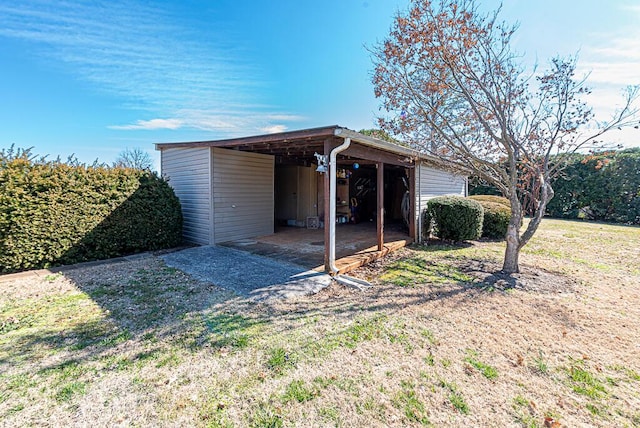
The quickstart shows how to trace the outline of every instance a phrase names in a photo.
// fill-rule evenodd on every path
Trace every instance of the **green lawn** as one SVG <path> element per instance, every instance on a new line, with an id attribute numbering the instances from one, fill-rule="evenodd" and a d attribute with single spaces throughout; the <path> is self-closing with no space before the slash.
<path id="1" fill-rule="evenodd" d="M 500 264 L 504 243 L 478 242 L 463 246 L 432 245 L 411 247 L 355 274 L 374 282 L 375 288 L 364 293 L 334 285 L 317 295 L 281 302 L 255 304 L 224 290 L 194 280 L 154 258 L 75 270 L 59 275 L 0 282 L 0 425 L 277 427 L 294 426 L 509 426 L 542 427 L 554 420 L 565 426 L 640 426 L 640 256 L 640 228 L 545 219 L 540 230 L 521 255 L 522 272 L 515 287 L 491 285 L 472 272 L 480 266 L 489 271 Z"/>

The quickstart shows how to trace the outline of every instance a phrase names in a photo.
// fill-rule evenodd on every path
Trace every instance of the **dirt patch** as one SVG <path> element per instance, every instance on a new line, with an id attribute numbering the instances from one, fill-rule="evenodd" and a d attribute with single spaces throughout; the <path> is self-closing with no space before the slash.
<path id="1" fill-rule="evenodd" d="M 520 268 L 520 272 L 513 274 L 506 274 L 502 272 L 500 263 L 472 260 L 467 260 L 457 264 L 460 270 L 472 276 L 485 287 L 492 287 L 504 291 L 510 289 L 517 289 L 525 291 L 540 293 L 571 293 L 575 291 L 578 284 L 575 279 L 571 278 L 539 268 L 523 265 Z"/>

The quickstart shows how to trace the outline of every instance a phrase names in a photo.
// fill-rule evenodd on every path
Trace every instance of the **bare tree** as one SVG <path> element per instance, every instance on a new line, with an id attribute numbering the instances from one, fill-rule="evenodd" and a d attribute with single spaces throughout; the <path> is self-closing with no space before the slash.
<path id="1" fill-rule="evenodd" d="M 564 166 L 564 157 L 579 150 L 598 148 L 603 144 L 600 136 L 615 128 L 638 124 L 638 110 L 634 105 L 638 97 L 638 87 L 628 87 L 624 94 L 624 102 L 608 122 L 598 122 L 583 97 L 590 92 L 583 79 L 576 79 L 576 58 L 552 58 L 549 70 L 541 74 L 525 74 L 522 58 L 511 49 L 511 38 L 518 27 L 498 21 L 499 10 L 489 14 L 480 13 L 475 0 L 432 1 L 413 0 L 409 11 L 396 17 L 388 38 L 373 49 L 375 95 L 382 100 L 382 107 L 391 115 L 380 119 L 381 127 L 422 151 L 438 157 L 451 167 L 465 167 L 498 189 L 510 200 L 511 210 L 503 268 L 504 273 L 519 272 L 519 252 L 535 233 L 544 215 L 547 204 L 554 194 L 552 183 Z M 530 210 L 532 217 L 525 230 L 521 232 L 524 207 Z"/>
<path id="2" fill-rule="evenodd" d="M 120 152 L 113 164 L 114 167 L 120 167 L 137 169 L 144 170 L 152 170 L 153 166 L 153 161 L 150 155 L 145 151 L 139 148 L 130 149 L 128 148 Z"/>

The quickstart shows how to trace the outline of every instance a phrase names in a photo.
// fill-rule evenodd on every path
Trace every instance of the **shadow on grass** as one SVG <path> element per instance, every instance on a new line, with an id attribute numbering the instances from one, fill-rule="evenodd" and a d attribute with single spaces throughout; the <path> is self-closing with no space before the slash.
<path id="1" fill-rule="evenodd" d="M 415 250 L 427 252 L 446 252 L 468 248 L 474 247 L 474 243 L 464 242 L 456 242 L 438 239 L 436 238 L 431 238 L 424 244 L 415 244 L 411 246 Z"/>
<path id="2" fill-rule="evenodd" d="M 146 355 L 162 349 L 193 351 L 206 347 L 213 349 L 242 349 L 257 335 L 268 319 L 252 316 L 250 308 L 253 304 L 232 293 L 206 283 L 194 280 L 176 269 L 168 268 L 160 259 L 152 258 L 147 263 L 133 262 L 91 267 L 64 271 L 65 278 L 73 283 L 78 290 L 70 292 L 74 300 L 73 304 L 61 305 L 54 295 L 16 301 L 11 313 L 16 320 L 16 324 L 3 329 L 0 341 L 0 367 L 7 365 L 53 361 L 53 366 L 62 368 L 67 361 L 95 360 L 120 352 L 129 352 L 132 347 L 126 347 L 129 341 L 138 342 Z M 56 354 L 58 358 L 48 358 Z"/>
<path id="3" fill-rule="evenodd" d="M 159 258 L 68 271 L 63 274 L 83 293 L 84 300 L 77 303 L 77 313 L 68 315 L 76 320 L 67 327 L 39 322 L 13 342 L 0 341 L 0 366 L 18 361 L 35 361 L 59 352 L 64 359 L 54 358 L 56 366 L 69 361 L 94 360 L 128 350 L 126 343 L 137 342 L 135 359 L 156 357 L 158 353 L 196 351 L 206 348 L 213 350 L 241 350 L 263 336 L 284 333 L 299 326 L 302 321 L 317 317 L 329 317 L 337 321 L 382 315 L 390 316 L 412 306 L 417 307 L 442 302 L 451 302 L 452 306 L 477 304 L 478 299 L 492 292 L 453 265 L 419 258 L 421 252 L 443 252 L 459 250 L 460 246 L 432 245 L 414 248 L 413 254 L 388 263 L 375 287 L 365 292 L 341 289 L 336 284 L 331 289 L 313 296 L 296 299 L 292 302 L 271 302 L 255 303 L 216 286 L 195 280 L 175 269 L 167 267 Z M 337 326 L 333 335 L 349 334 L 349 327 Z M 53 313 L 47 318 L 55 320 L 67 315 Z M 557 317 L 560 323 L 570 322 L 570 317 Z M 383 279 L 389 271 L 394 271 L 394 277 Z M 503 293 L 506 305 L 510 295 Z M 54 307 L 46 309 L 56 312 Z"/>
<path id="4" fill-rule="evenodd" d="M 383 261 L 375 281 L 375 287 L 365 292 L 323 293 L 313 299 L 297 301 L 287 309 L 273 315 L 293 320 L 315 316 L 356 317 L 363 314 L 373 315 L 383 313 L 391 315 L 413 307 L 422 307 L 427 311 L 430 305 L 446 303 L 452 308 L 482 304 L 483 299 L 498 297 L 506 306 L 512 298 L 518 298 L 512 291 L 531 293 L 552 293 L 571 291 L 573 281 L 536 268 L 526 267 L 523 273 L 515 276 L 504 274 L 500 271 L 501 264 L 491 255 L 476 255 L 460 254 L 460 250 L 471 248 L 474 244 L 452 244 L 432 240 L 429 245 L 408 247 L 409 254 L 394 260 Z M 549 299 L 539 299 L 535 304 L 539 311 L 553 315 L 559 326 L 571 327 L 576 325 L 573 316 Z M 568 283 L 559 284 L 557 280 Z M 429 317 L 428 312 L 423 315 Z"/>
<path id="5" fill-rule="evenodd" d="M 69 270 L 63 275 L 76 286 L 79 292 L 72 292 L 74 301 L 63 308 L 55 299 L 48 299 L 32 309 L 34 318 L 32 322 L 22 324 L 8 337 L 0 342 L 0 366 L 31 362 L 45 368 L 65 367 L 66 362 L 96 361 L 121 353 L 128 354 L 130 359 L 141 360 L 159 353 L 196 351 L 206 348 L 213 350 L 242 350 L 263 334 L 278 334 L 296 328 L 300 321 L 314 316 L 348 318 L 357 317 L 363 314 L 391 313 L 411 305 L 420 305 L 430 301 L 450 298 L 468 291 L 468 284 L 461 282 L 456 286 L 426 288 L 388 287 L 377 287 L 364 294 L 353 292 L 330 297 L 321 294 L 300 299 L 293 304 L 287 302 L 255 303 L 216 286 L 195 280 L 178 270 L 168 267 L 159 259 L 153 258 L 143 262 L 137 261 Z M 24 319 L 29 308 L 25 307 L 17 317 Z M 336 333 L 341 335 L 342 328 L 337 328 Z M 131 354 L 132 350 L 139 351 L 135 356 Z"/>

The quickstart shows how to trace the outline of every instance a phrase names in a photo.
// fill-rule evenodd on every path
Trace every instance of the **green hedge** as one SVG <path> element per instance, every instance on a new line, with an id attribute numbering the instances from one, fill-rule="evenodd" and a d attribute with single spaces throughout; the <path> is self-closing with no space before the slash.
<path id="1" fill-rule="evenodd" d="M 490 195 L 501 196 L 501 192 L 494 186 L 488 183 L 476 176 L 470 176 L 468 182 L 468 189 L 469 195 Z"/>
<path id="2" fill-rule="evenodd" d="M 508 199 L 500 196 L 490 195 L 475 195 L 467 197 L 478 202 L 482 205 L 484 212 L 484 216 L 482 230 L 482 237 L 494 239 L 505 239 L 511 214 L 510 204 Z"/>
<path id="3" fill-rule="evenodd" d="M 441 196 L 430 199 L 427 204 L 427 208 L 423 211 L 423 224 L 426 228 L 425 232 L 425 236 L 432 234 L 442 239 L 456 241 L 461 241 L 477 239 L 481 236 L 484 213 L 482 206 L 479 202 L 458 196 Z"/>
<path id="4" fill-rule="evenodd" d="M 166 181 L 160 178 L 153 172 L 96 165 L 90 166 L 56 161 L 34 160 L 28 151 L 0 152 L 0 272 L 5 273 L 114 257 L 139 252 L 173 247 L 181 243 L 182 217 L 179 201 Z"/>
<path id="5" fill-rule="evenodd" d="M 552 183 L 555 193 L 554 197 L 547 206 L 547 214 L 554 217 L 593 220 L 631 224 L 640 224 L 640 148 L 593 155 L 574 155 L 571 162 L 563 172 L 562 177 Z"/>

